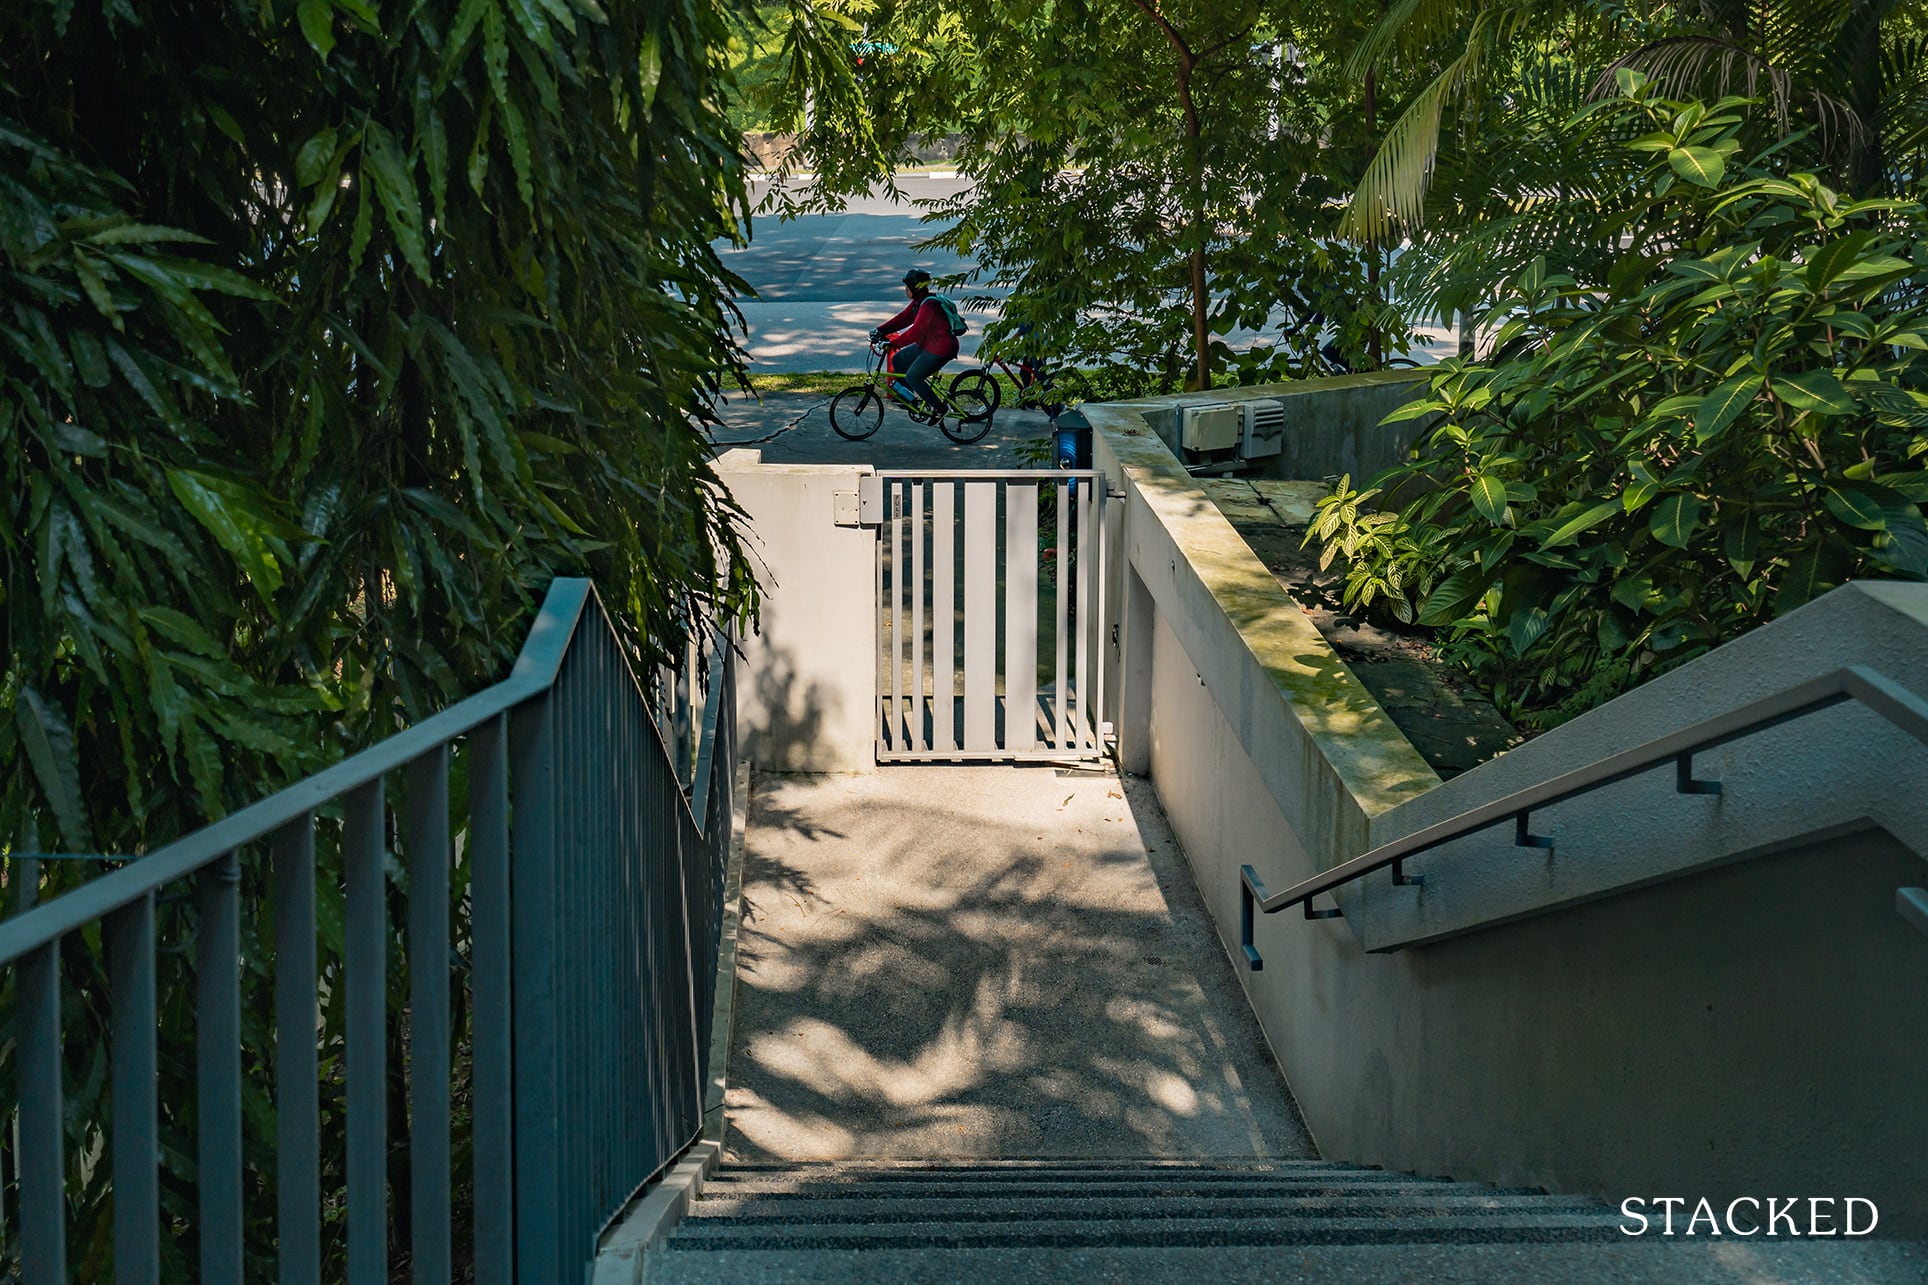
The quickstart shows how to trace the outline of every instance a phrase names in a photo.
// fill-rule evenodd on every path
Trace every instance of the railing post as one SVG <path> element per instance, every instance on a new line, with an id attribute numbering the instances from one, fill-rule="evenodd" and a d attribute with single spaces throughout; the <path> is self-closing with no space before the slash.
<path id="1" fill-rule="evenodd" d="M 319 1085 L 316 918 L 313 813 L 309 813 L 278 830 L 272 842 L 275 955 L 275 1099 L 277 1115 L 277 1242 L 280 1285 L 320 1285 L 320 1204 Z"/>
<path id="2" fill-rule="evenodd" d="M 104 926 L 111 991 L 112 1149 L 115 1278 L 128 1283 L 158 1281 L 160 1273 L 157 1068 L 157 1022 L 154 935 L 154 895 L 149 893 L 106 917 Z"/>
<path id="3" fill-rule="evenodd" d="M 563 1280 L 559 1148 L 561 1122 L 558 1071 L 556 887 L 557 784 L 553 696 L 545 692 L 512 712 L 509 739 L 513 808 L 510 911 L 514 968 L 512 1002 L 514 1019 L 515 1231 L 517 1276 L 524 1281 Z"/>
<path id="4" fill-rule="evenodd" d="M 387 1280 L 386 957 L 384 788 L 379 778 L 346 796 L 344 836 L 345 862 L 345 1043 L 347 1116 L 347 1278 L 350 1285 L 383 1285 Z"/>
<path id="5" fill-rule="evenodd" d="M 196 879 L 195 898 L 199 919 L 196 947 L 196 1030 L 199 1130 L 198 1178 L 201 1259 L 200 1281 L 241 1285 L 243 1262 L 241 1055 L 240 1045 L 239 868 L 236 853 L 231 852 L 203 869 Z"/>
<path id="6" fill-rule="evenodd" d="M 496 716 L 476 728 L 469 740 L 470 843 L 468 847 L 473 1007 L 472 1081 L 473 1091 L 473 1209 L 495 1213 L 473 1218 L 475 1285 L 511 1285 L 515 1271 L 514 1152 L 510 842 L 505 719 Z"/>
<path id="7" fill-rule="evenodd" d="M 448 747 L 442 743 L 410 764 L 406 771 L 407 801 L 406 857 L 409 883 L 407 952 L 410 988 L 409 1058 L 410 1240 L 413 1279 L 418 1282 L 447 1282 L 451 1277 L 450 1070 L 451 1060 L 449 884 Z"/>
<path id="8" fill-rule="evenodd" d="M 19 1148 L 19 1232 L 24 1285 L 63 1285 L 67 1281 L 63 1095 L 61 1065 L 59 938 L 20 958 L 16 973 L 15 1037 L 18 1053 L 20 1104 Z"/>

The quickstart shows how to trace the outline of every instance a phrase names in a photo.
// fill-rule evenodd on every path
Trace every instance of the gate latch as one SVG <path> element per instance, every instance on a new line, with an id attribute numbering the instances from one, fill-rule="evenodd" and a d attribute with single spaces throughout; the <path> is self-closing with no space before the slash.
<path id="1" fill-rule="evenodd" d="M 874 473 L 858 477 L 858 492 L 837 492 L 837 524 L 847 526 L 881 526 L 885 519 L 885 491 L 882 478 Z M 845 502 L 847 497 L 854 500 L 849 519 L 845 515 Z"/>

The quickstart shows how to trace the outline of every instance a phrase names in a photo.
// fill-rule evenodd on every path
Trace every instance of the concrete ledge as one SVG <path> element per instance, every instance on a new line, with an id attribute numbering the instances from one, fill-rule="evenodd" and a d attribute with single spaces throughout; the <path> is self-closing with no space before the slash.
<path id="1" fill-rule="evenodd" d="M 637 1194 L 601 1236 L 590 1285 L 639 1285 L 645 1278 L 646 1254 L 674 1228 L 716 1167 L 725 1149 L 727 1119 L 723 1107 L 735 1011 L 737 949 L 740 930 L 744 848 L 751 774 L 747 760 L 736 764 L 729 864 L 727 869 L 710 1046 L 710 1078 L 705 1090 L 704 1130 L 660 1178 Z"/>

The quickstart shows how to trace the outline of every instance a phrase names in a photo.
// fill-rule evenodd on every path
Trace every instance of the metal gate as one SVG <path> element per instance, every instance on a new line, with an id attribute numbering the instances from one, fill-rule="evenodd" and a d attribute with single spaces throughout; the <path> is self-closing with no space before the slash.
<path id="1" fill-rule="evenodd" d="M 866 481 L 859 508 L 878 527 L 877 632 L 880 717 L 878 762 L 1095 760 L 1102 754 L 1103 476 L 1094 470 L 952 471 L 882 471 Z"/>

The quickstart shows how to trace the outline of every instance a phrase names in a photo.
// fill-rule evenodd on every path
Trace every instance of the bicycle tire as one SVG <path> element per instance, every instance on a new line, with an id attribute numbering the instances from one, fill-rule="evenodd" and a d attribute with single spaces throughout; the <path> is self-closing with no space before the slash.
<path id="1" fill-rule="evenodd" d="M 883 400 L 871 384 L 858 384 L 842 390 L 832 400 L 829 410 L 829 418 L 834 431 L 847 440 L 860 441 L 872 436 L 881 425 L 884 412 Z"/>
<path id="2" fill-rule="evenodd" d="M 989 409 L 984 412 L 985 419 L 994 414 L 1001 404 L 1001 387 L 993 375 L 982 366 L 961 371 L 950 380 L 947 391 L 949 398 L 955 405 L 965 393 L 976 392 L 987 404 Z"/>
<path id="3" fill-rule="evenodd" d="M 940 429 L 949 440 L 962 445 L 972 444 L 985 436 L 991 426 L 992 409 L 981 395 L 967 388 L 961 395 L 954 393 L 948 410 L 939 420 Z"/>

